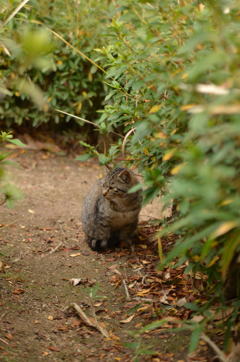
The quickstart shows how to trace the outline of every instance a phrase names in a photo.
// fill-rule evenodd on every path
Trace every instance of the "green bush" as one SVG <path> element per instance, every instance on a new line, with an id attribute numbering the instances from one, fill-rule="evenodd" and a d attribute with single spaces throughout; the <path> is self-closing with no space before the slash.
<path id="1" fill-rule="evenodd" d="M 239 135 L 240 129 L 239 116 L 240 110 L 239 57 L 240 45 L 239 36 L 240 24 L 239 20 L 240 8 L 236 1 L 205 1 L 204 5 L 196 1 L 165 1 L 135 2 L 123 0 L 118 2 L 118 9 L 108 28 L 107 34 L 108 44 L 97 50 L 98 54 L 96 58 L 107 71 L 105 77 L 109 90 L 98 124 L 108 132 L 121 128 L 125 138 L 125 152 L 128 162 L 138 166 L 145 179 L 145 199 L 148 200 L 160 192 L 164 192 L 166 205 L 172 199 L 178 204 L 175 219 L 162 233 L 177 232 L 179 236 L 177 244 L 165 259 L 165 264 L 173 260 L 179 264 L 188 261 L 188 270 L 204 272 L 208 277 L 209 302 L 197 311 L 205 315 L 207 321 L 215 316 L 207 310 L 215 303 L 221 303 L 222 309 L 226 308 L 223 284 L 233 283 L 233 296 L 237 296 L 240 289 L 238 281 L 228 278 L 236 268 L 236 261 L 240 251 L 239 230 L 240 210 L 239 175 Z M 235 312 L 224 323 L 223 328 L 228 332 L 238 314 L 240 304 L 233 302 Z"/>
<path id="2" fill-rule="evenodd" d="M 8 160 L 9 153 L 5 151 L 1 151 L 0 154 L 0 194 L 1 198 L 0 205 L 1 206 L 6 203 L 8 207 L 12 207 L 13 206 L 15 201 L 21 198 L 22 194 L 21 193 L 13 184 L 9 182 L 8 176 L 6 172 L 6 166 L 11 163 Z M 18 139 L 13 139 L 13 136 L 8 132 L 1 132 L 0 135 L 0 146 L 1 146 L 6 143 L 12 143 L 19 146 L 24 146 L 21 141 L 17 140 Z"/>
<path id="3" fill-rule="evenodd" d="M 26 74 L 27 70 L 31 68 L 41 69 L 49 65 L 50 57 L 48 56 L 52 49 L 52 43 L 48 33 L 43 29 L 32 31 L 29 27 L 25 27 L 24 31 L 18 33 L 19 39 L 14 41 L 11 35 L 11 31 L 9 31 L 8 25 L 16 15 L 20 12 L 21 8 L 19 4 L 15 9 L 11 9 L 10 3 L 6 3 L 1 7 L 0 18 L 4 20 L 0 25 L 0 73 L 1 77 L 0 82 L 0 113 L 2 112 L 4 118 L 3 127 L 6 128 L 9 124 L 7 117 L 17 113 L 12 103 L 10 110 L 10 105 L 7 100 L 9 96 L 12 101 L 13 92 L 24 101 L 27 94 L 39 109 L 47 111 L 47 104 L 42 92 Z M 7 206 L 13 206 L 14 201 L 21 197 L 20 191 L 13 185 L 9 181 L 6 169 L 6 165 L 11 162 L 8 159 L 9 153 L 2 149 L 0 150 L 0 188 L 1 200 L 0 204 L 2 205 L 6 202 Z M 22 142 L 13 138 L 12 134 L 7 131 L 0 131 L 0 147 L 6 143 L 12 143 L 21 147 L 24 146 Z M 20 4 L 24 6 L 24 1 Z M 23 114 L 25 109 L 21 109 Z"/>
<path id="4" fill-rule="evenodd" d="M 88 55 L 92 53 L 94 47 L 102 45 L 101 30 L 105 24 L 104 16 L 107 1 L 89 1 L 83 5 L 79 2 L 73 1 L 56 0 L 53 4 L 48 1 L 42 1 L 40 6 L 38 1 L 30 1 L 5 28 L 5 32 L 14 44 L 18 52 L 11 56 L 2 58 L 0 66 L 2 77 L 8 79 L 7 87 L 11 94 L 6 96 L 0 110 L 0 118 L 2 126 L 7 127 L 18 125 L 31 126 L 35 127 L 45 123 L 51 124 L 69 121 L 70 117 L 56 112 L 56 108 L 87 118 L 94 119 L 96 115 L 96 109 L 100 108 L 104 92 L 102 82 L 102 71 L 88 60 Z M 38 107 L 32 102 L 31 95 L 19 86 L 17 81 L 19 66 L 21 67 L 21 73 L 34 84 L 35 88 L 43 91 L 45 101 L 44 106 Z M 9 9 L 2 14 L 3 21 L 13 8 L 9 6 Z M 8 48 L 9 43 L 3 38 L 2 40 Z M 52 56 L 53 41 L 55 49 Z"/>

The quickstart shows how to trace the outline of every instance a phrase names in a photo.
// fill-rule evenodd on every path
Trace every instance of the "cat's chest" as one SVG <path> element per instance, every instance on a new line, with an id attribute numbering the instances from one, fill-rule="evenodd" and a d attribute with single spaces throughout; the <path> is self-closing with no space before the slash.
<path id="1" fill-rule="evenodd" d="M 110 224 L 113 229 L 119 229 L 125 226 L 126 225 L 133 223 L 135 221 L 136 217 L 137 216 L 136 211 L 130 211 L 120 212 L 112 210 L 111 212 L 110 219 Z"/>

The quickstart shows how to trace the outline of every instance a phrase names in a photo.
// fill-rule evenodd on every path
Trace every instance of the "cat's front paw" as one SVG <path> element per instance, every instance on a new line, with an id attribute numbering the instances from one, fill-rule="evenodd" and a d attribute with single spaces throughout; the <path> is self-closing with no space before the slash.
<path id="1" fill-rule="evenodd" d="M 108 245 L 108 242 L 106 240 L 102 240 L 92 239 L 91 241 L 90 239 L 89 246 L 90 246 L 92 250 L 97 251 L 102 251 L 106 249 Z"/>

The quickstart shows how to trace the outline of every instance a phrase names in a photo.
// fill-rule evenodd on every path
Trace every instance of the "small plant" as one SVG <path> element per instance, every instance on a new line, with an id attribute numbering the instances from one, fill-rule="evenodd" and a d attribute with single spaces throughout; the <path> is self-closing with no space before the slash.
<path id="1" fill-rule="evenodd" d="M 133 351 L 133 356 L 134 354 L 133 360 L 134 362 L 138 362 L 142 360 L 140 359 L 145 356 L 151 356 L 155 354 L 154 350 L 150 349 L 153 348 L 147 344 L 142 340 L 138 338 L 138 340 L 133 342 L 128 342 L 124 344 L 125 346 Z"/>
<path id="2" fill-rule="evenodd" d="M 2 197 L 1 205 L 3 205 L 6 201 L 6 203 L 8 207 L 12 207 L 15 201 L 21 198 L 21 193 L 13 184 L 9 182 L 6 171 L 6 166 L 11 163 L 8 159 L 9 153 L 2 151 L 0 153 L 0 193 Z M 20 146 L 25 146 L 22 142 L 17 139 L 13 139 L 13 136 L 8 132 L 1 132 L 0 135 L 0 144 L 3 144 L 7 142 Z"/>

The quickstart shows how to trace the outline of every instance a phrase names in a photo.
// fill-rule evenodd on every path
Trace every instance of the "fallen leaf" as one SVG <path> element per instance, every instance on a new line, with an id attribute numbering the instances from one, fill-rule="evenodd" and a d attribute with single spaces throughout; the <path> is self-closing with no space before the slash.
<path id="1" fill-rule="evenodd" d="M 141 307 L 137 309 L 137 312 L 142 312 L 146 310 L 151 308 L 153 306 L 149 305 L 147 305 L 142 307 Z"/>
<path id="2" fill-rule="evenodd" d="M 7 333 L 6 335 L 5 333 L 5 336 L 8 340 L 12 340 L 13 339 L 13 335 L 11 333 Z"/>
<path id="3" fill-rule="evenodd" d="M 120 337 L 116 335 L 115 336 L 112 332 L 110 335 L 110 338 L 111 340 L 120 341 Z"/>
<path id="4" fill-rule="evenodd" d="M 72 285 L 75 286 L 79 285 L 80 284 L 82 279 L 80 278 L 73 278 L 69 280 Z"/>
<path id="5" fill-rule="evenodd" d="M 194 317 L 190 320 L 197 323 L 201 322 L 204 318 L 204 316 L 200 315 L 197 315 L 193 316 Z"/>
<path id="6" fill-rule="evenodd" d="M 168 300 L 168 299 L 172 299 L 173 301 L 173 298 L 171 298 L 168 296 L 171 290 L 169 289 L 164 290 L 162 292 L 163 294 L 159 299 L 161 303 L 170 305 L 169 301 Z"/>
<path id="7" fill-rule="evenodd" d="M 116 264 L 114 264 L 109 267 L 107 268 L 110 270 L 114 270 L 119 266 Z"/>
<path id="8" fill-rule="evenodd" d="M 114 266 L 109 267 L 110 270 L 115 273 L 119 275 L 120 276 L 122 276 L 121 272 L 116 268 L 116 265 L 112 265 Z"/>
<path id="9" fill-rule="evenodd" d="M 78 319 L 74 319 L 71 323 L 71 327 L 74 328 L 75 328 L 79 327 L 82 322 L 80 322 L 82 321 Z"/>
<path id="10" fill-rule="evenodd" d="M 76 253 L 70 254 L 70 257 L 74 257 L 81 256 L 81 253 L 80 252 Z"/>
<path id="11" fill-rule="evenodd" d="M 138 292 L 137 293 L 138 296 L 143 296 L 150 293 L 151 289 L 151 288 L 147 289 L 144 289 Z"/>
<path id="12" fill-rule="evenodd" d="M 16 288 L 12 293 L 16 295 L 19 295 L 24 293 L 25 291 L 24 290 L 20 288 Z"/>
<path id="13" fill-rule="evenodd" d="M 128 285 L 129 290 L 130 289 L 134 288 L 137 282 L 135 280 L 134 282 Z"/>
<path id="14" fill-rule="evenodd" d="M 49 346 L 48 349 L 51 351 L 58 352 L 61 350 L 57 347 L 53 346 Z"/>
<path id="15" fill-rule="evenodd" d="M 122 320 L 121 319 L 120 323 L 126 324 L 132 321 L 135 316 L 135 314 L 132 315 L 127 318 L 128 319 Z"/>
<path id="16" fill-rule="evenodd" d="M 46 351 L 45 351 L 43 352 L 42 353 L 43 356 L 48 356 L 50 353 Z"/>
<path id="17" fill-rule="evenodd" d="M 0 272 L 4 271 L 4 264 L 1 260 L 0 263 Z"/>
<path id="18" fill-rule="evenodd" d="M 61 325 L 63 326 L 58 326 L 57 330 L 61 332 L 67 332 L 69 329 L 70 328 L 66 325 Z"/>
<path id="19" fill-rule="evenodd" d="M 179 307 L 180 307 L 184 306 L 187 302 L 187 300 L 184 296 L 183 298 L 181 298 L 177 301 L 176 305 Z"/>
<path id="20" fill-rule="evenodd" d="M 167 280 L 168 280 L 172 277 L 171 276 L 170 272 L 166 272 L 164 275 L 164 279 Z"/>

